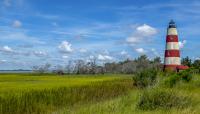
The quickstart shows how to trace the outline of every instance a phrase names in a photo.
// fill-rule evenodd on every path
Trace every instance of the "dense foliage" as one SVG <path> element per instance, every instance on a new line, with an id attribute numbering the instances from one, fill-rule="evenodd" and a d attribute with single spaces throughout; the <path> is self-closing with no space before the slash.
<path id="1" fill-rule="evenodd" d="M 156 82 L 157 75 L 157 71 L 152 69 L 148 69 L 137 73 L 133 76 L 133 85 L 139 88 L 143 88 L 154 85 Z"/>
<path id="2" fill-rule="evenodd" d="M 68 64 L 65 65 L 65 67 L 59 65 L 52 69 L 51 69 L 49 64 L 44 65 L 40 66 L 34 66 L 32 67 L 33 71 L 41 73 L 47 72 L 51 70 L 53 70 L 54 73 L 61 74 L 65 74 L 63 73 L 70 74 L 99 74 L 110 73 L 114 74 L 118 73 L 123 74 L 131 74 L 142 71 L 145 69 L 152 69 L 161 70 L 162 68 L 161 60 L 160 57 L 157 57 L 152 60 L 148 59 L 149 58 L 145 55 L 141 55 L 141 56 L 133 60 L 129 59 L 122 61 L 118 62 L 106 63 L 102 65 L 97 64 L 97 60 L 95 58 L 88 61 L 87 62 L 83 60 L 69 61 Z"/>
<path id="3" fill-rule="evenodd" d="M 163 65 L 161 62 L 160 56 L 153 59 L 149 59 L 146 55 L 141 55 L 141 56 L 135 59 L 127 59 L 123 61 L 115 62 L 108 62 L 101 65 L 97 63 L 99 63 L 96 58 L 91 59 L 88 61 L 82 60 L 68 61 L 68 63 L 63 66 L 60 65 L 54 66 L 47 63 L 47 64 L 39 66 L 33 66 L 32 69 L 35 72 L 41 73 L 50 72 L 52 71 L 60 75 L 69 74 L 103 74 L 107 73 L 118 74 L 134 74 L 138 72 L 140 72 L 146 69 L 150 69 L 161 70 L 163 69 Z M 185 57 L 184 59 L 183 57 L 181 61 L 182 65 L 190 66 L 189 67 L 194 69 L 194 73 L 200 73 L 200 60 L 197 59 L 197 60 L 192 61 L 189 57 Z"/>
<path id="4" fill-rule="evenodd" d="M 192 75 L 193 69 L 187 69 L 189 70 L 185 70 L 177 73 L 173 72 L 170 72 L 165 80 L 165 86 L 169 87 L 173 87 L 174 86 L 179 82 L 181 81 L 188 82 L 192 80 Z M 167 74 L 166 72 L 165 76 Z"/>
<path id="5" fill-rule="evenodd" d="M 189 97 L 179 95 L 173 91 L 165 91 L 157 89 L 151 89 L 153 90 L 145 91 L 139 99 L 139 101 L 137 105 L 138 108 L 144 110 L 151 110 L 163 108 L 166 109 L 175 108 L 173 107 L 178 108 L 184 108 L 190 105 L 192 103 L 190 103 L 191 101 Z"/>

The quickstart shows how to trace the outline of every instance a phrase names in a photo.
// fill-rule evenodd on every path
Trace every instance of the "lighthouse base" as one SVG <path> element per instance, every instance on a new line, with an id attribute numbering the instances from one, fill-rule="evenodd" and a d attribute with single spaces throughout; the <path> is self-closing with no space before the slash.
<path id="1" fill-rule="evenodd" d="M 174 71 L 179 72 L 181 70 L 185 70 L 189 68 L 188 66 L 180 65 L 164 65 L 164 71 Z"/>
<path id="2" fill-rule="evenodd" d="M 177 71 L 177 66 L 180 66 L 178 65 L 164 65 L 164 71 Z"/>

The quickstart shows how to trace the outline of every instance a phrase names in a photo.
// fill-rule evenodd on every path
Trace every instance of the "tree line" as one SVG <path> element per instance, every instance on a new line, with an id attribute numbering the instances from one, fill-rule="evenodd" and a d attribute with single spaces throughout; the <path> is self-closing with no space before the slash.
<path id="1" fill-rule="evenodd" d="M 93 58 L 88 61 L 87 62 L 83 60 L 70 61 L 64 66 L 60 66 L 60 65 L 53 67 L 52 69 L 50 64 L 46 64 L 41 66 L 33 66 L 32 69 L 35 72 L 43 73 L 46 72 L 51 72 L 59 74 L 102 74 L 106 73 L 119 74 L 132 74 L 143 71 L 143 70 L 148 69 L 152 69 L 161 71 L 163 68 L 163 64 L 161 63 L 161 59 L 160 57 L 156 57 L 153 59 L 149 59 L 146 55 L 142 55 L 137 58 L 132 60 L 131 59 L 127 59 L 123 61 L 116 62 L 106 63 L 102 65 L 98 65 L 97 63 L 97 59 Z M 197 70 L 197 72 L 200 72 L 200 60 L 197 60 L 193 61 L 188 57 L 186 57 L 181 60 L 182 65 L 183 64 L 193 68 Z"/>

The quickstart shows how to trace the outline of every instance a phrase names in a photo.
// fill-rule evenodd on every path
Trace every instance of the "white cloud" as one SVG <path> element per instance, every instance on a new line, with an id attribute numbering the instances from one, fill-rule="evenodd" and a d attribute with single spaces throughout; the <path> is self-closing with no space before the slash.
<path id="1" fill-rule="evenodd" d="M 90 54 L 89 59 L 94 59 L 95 58 L 92 54 L 91 56 Z"/>
<path id="2" fill-rule="evenodd" d="M 113 57 L 107 55 L 103 55 L 99 54 L 98 56 L 98 60 L 104 61 L 109 60 L 113 60 Z"/>
<path id="3" fill-rule="evenodd" d="M 148 41 L 151 37 L 152 39 L 152 36 L 156 35 L 158 33 L 157 29 L 154 28 L 146 24 L 141 25 L 143 26 L 138 26 L 132 35 L 125 40 L 130 44 L 134 44 L 141 43 Z"/>
<path id="4" fill-rule="evenodd" d="M 186 40 L 182 40 L 184 41 L 179 41 L 179 46 L 180 48 L 184 48 L 184 47 L 187 42 Z"/>
<path id="5" fill-rule="evenodd" d="M 138 48 L 134 50 L 136 51 L 136 52 L 140 54 L 143 54 L 147 52 L 142 48 Z"/>
<path id="6" fill-rule="evenodd" d="M 47 53 L 42 51 L 35 51 L 32 53 L 36 56 L 41 57 L 47 56 Z"/>
<path id="7" fill-rule="evenodd" d="M 1 53 L 2 52 L 9 53 L 13 53 L 14 51 L 11 47 L 7 46 L 2 46 L 4 47 L 0 48 Z"/>
<path id="8" fill-rule="evenodd" d="M 14 50 L 10 48 L 11 47 L 5 46 L 3 48 L 4 51 L 11 52 Z"/>
<path id="9" fill-rule="evenodd" d="M 63 55 L 62 57 L 63 59 L 67 59 L 69 57 L 67 55 Z"/>
<path id="10" fill-rule="evenodd" d="M 154 28 L 146 24 L 143 24 L 143 25 L 136 28 L 137 32 L 140 33 L 142 34 L 140 35 L 147 36 L 147 37 L 150 36 L 157 34 L 157 30 Z"/>
<path id="11" fill-rule="evenodd" d="M 82 53 L 86 53 L 88 51 L 85 49 L 81 48 L 79 51 Z"/>
<path id="12" fill-rule="evenodd" d="M 200 60 L 200 57 L 196 57 L 195 60 Z"/>
<path id="13" fill-rule="evenodd" d="M 5 54 L 17 55 L 30 56 L 31 54 L 31 53 L 27 51 L 28 52 L 21 51 L 23 50 L 19 51 L 21 50 L 16 50 L 15 48 L 15 50 L 8 46 L 2 46 L 4 47 L 0 47 L 0 52 L 3 52 Z"/>
<path id="14" fill-rule="evenodd" d="M 7 60 L 0 60 L 0 64 L 3 63 L 7 62 Z"/>
<path id="15" fill-rule="evenodd" d="M 12 26 L 16 28 L 20 28 L 22 25 L 22 23 L 18 20 L 16 20 L 14 21 Z"/>
<path id="16" fill-rule="evenodd" d="M 73 51 L 71 47 L 72 46 L 69 42 L 65 41 L 62 41 L 62 42 L 58 47 L 61 53 L 71 53 Z"/>
<path id="17" fill-rule="evenodd" d="M 122 55 L 127 55 L 128 53 L 124 50 L 119 53 Z"/>

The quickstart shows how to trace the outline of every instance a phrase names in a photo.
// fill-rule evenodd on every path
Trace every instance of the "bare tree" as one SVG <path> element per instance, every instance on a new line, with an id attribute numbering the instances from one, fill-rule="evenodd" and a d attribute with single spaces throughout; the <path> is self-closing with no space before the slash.
<path id="1" fill-rule="evenodd" d="M 64 70 L 63 66 L 59 65 L 58 64 L 55 68 L 54 73 L 58 74 L 59 75 L 64 75 Z"/>
<path id="2" fill-rule="evenodd" d="M 74 73 L 78 74 L 82 74 L 83 72 L 84 61 L 82 60 L 78 60 L 75 62 L 75 66 Z"/>
<path id="3" fill-rule="evenodd" d="M 96 65 L 97 67 L 96 62 L 96 58 L 94 57 L 90 59 L 89 65 L 90 69 L 89 72 L 91 74 L 95 74 L 96 70 Z"/>
<path id="4" fill-rule="evenodd" d="M 44 65 L 38 66 L 34 66 L 30 67 L 32 68 L 32 71 L 40 73 L 44 73 L 49 71 L 49 69 L 51 66 L 51 64 L 47 63 Z"/>
<path id="5" fill-rule="evenodd" d="M 74 68 L 73 67 L 73 61 L 68 61 L 67 65 L 65 66 L 65 70 L 67 74 L 73 73 Z"/>

